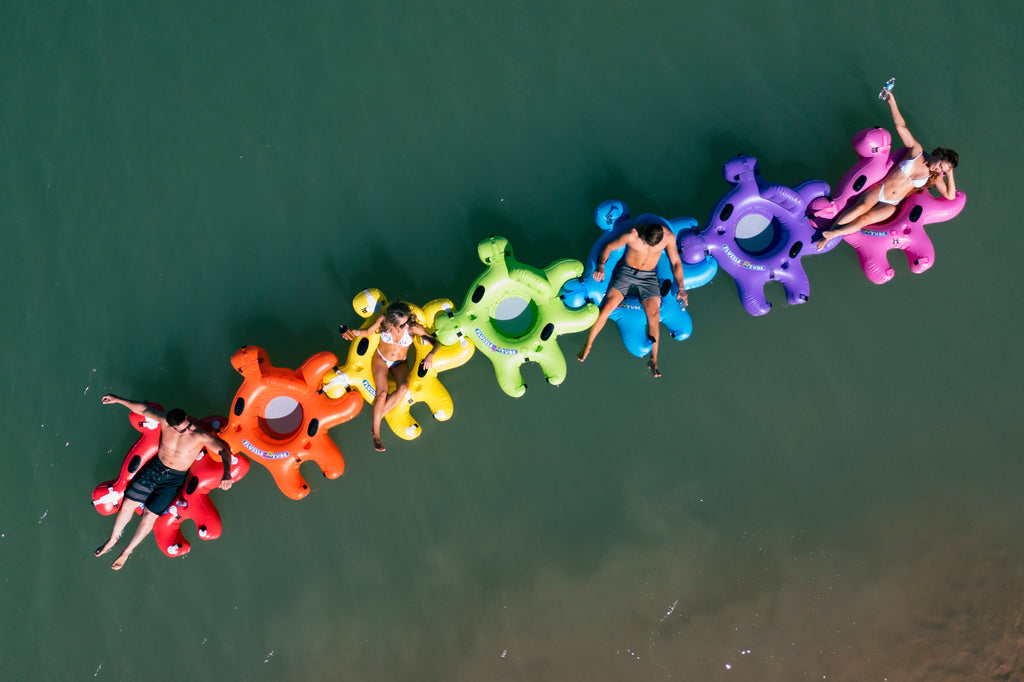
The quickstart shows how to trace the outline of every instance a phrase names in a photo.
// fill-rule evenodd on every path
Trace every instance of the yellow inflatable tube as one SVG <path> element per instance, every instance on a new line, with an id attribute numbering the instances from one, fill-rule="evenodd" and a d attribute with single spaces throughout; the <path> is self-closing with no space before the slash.
<path id="1" fill-rule="evenodd" d="M 439 373 L 465 364 L 474 353 L 475 347 L 464 339 L 449 346 L 438 345 L 429 370 L 422 370 L 422 362 L 433 346 L 426 340 L 416 335 L 413 345 L 415 363 L 410 372 L 409 387 L 404 399 L 385 415 L 386 423 L 396 435 L 406 440 L 412 440 L 420 435 L 421 427 L 411 414 L 411 407 L 418 402 L 425 403 L 437 421 L 449 420 L 453 413 L 453 402 L 451 396 L 438 377 Z M 324 373 L 322 391 L 330 398 L 343 395 L 348 386 L 357 389 L 365 400 L 372 404 L 376 396 L 370 364 L 379 344 L 379 333 L 366 337 L 360 337 L 351 342 L 346 364 Z M 366 320 L 362 328 L 370 327 L 389 304 L 380 289 L 364 289 L 352 300 L 355 311 Z M 416 321 L 433 335 L 435 315 L 452 310 L 454 304 L 448 299 L 436 299 L 423 306 L 408 304 Z M 397 389 L 394 381 L 389 375 L 389 393 Z"/>

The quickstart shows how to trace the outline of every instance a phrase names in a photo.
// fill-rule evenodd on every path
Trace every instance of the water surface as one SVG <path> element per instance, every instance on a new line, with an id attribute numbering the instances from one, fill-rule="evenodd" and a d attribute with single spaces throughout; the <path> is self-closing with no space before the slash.
<path id="1" fill-rule="evenodd" d="M 0 196 L 4 420 L 10 434 L 0 526 L 0 663 L 7 679 L 684 680 L 865 680 L 1024 679 L 1019 650 L 1020 517 L 1021 237 L 1004 153 L 1020 147 L 1020 5 L 1007 2 L 955 6 L 918 2 L 688 4 L 668 2 L 459 3 L 185 3 L 153 7 L 127 3 L 6 3 L 0 10 Z M 835 183 L 855 160 L 848 141 L 861 128 L 890 122 L 876 90 L 892 74 L 909 124 L 926 146 L 951 146 L 962 154 L 956 177 L 969 202 L 956 221 L 928 228 L 938 253 L 934 269 L 916 276 L 895 256 L 896 279 L 881 287 L 868 283 L 848 246 L 807 261 L 811 302 L 790 308 L 777 288 L 767 317 L 749 318 L 725 273 L 690 295 L 694 335 L 662 349 L 663 380 L 654 381 L 608 327 L 588 360 L 555 389 L 530 365 L 523 399 L 504 396 L 483 356 L 442 376 L 455 401 L 455 418 L 438 424 L 422 411 L 423 436 L 407 444 L 385 431 L 386 455 L 371 451 L 368 410 L 330 433 L 346 456 L 346 476 L 330 482 L 305 465 L 313 493 L 300 503 L 285 499 L 259 465 L 228 493 L 213 493 L 225 525 L 224 536 L 172 561 L 147 541 L 118 575 L 90 555 L 112 523 L 91 510 L 89 491 L 115 474 L 134 437 L 122 408 L 99 405 L 104 392 L 183 406 L 196 416 L 226 412 L 239 381 L 228 360 L 242 344 L 261 345 L 280 366 L 295 367 L 317 351 L 347 352 L 334 329 L 357 320 L 349 301 L 364 286 L 421 304 L 441 296 L 460 302 L 481 268 L 474 245 L 491 233 L 507 236 L 521 262 L 541 267 L 564 257 L 583 259 L 599 234 L 590 213 L 602 199 L 621 198 L 635 211 L 705 219 L 725 190 L 720 164 L 738 152 L 758 156 L 765 179 L 791 186 L 811 177 Z M 560 340 L 570 358 L 584 341 L 579 333 Z"/>

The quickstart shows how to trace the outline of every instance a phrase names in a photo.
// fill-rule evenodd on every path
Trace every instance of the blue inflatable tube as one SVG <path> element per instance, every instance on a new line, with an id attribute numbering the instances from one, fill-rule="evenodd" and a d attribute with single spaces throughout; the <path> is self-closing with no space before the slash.
<path id="1" fill-rule="evenodd" d="M 632 220 L 625 202 L 610 200 L 599 205 L 594 214 L 595 223 L 604 232 L 593 246 L 588 257 L 583 277 L 567 281 L 562 287 L 561 296 L 568 308 L 578 309 L 590 302 L 600 306 L 604 299 L 610 278 L 615 266 L 625 253 L 625 247 L 612 251 L 605 267 L 606 277 L 600 283 L 594 280 L 593 275 L 597 260 L 606 244 L 633 228 L 633 224 L 650 222 L 664 225 L 677 236 L 681 230 L 692 230 L 698 225 L 697 220 L 688 217 L 676 218 L 670 221 L 653 214 L 643 214 Z M 679 303 L 676 298 L 678 291 L 667 254 L 662 254 L 656 269 L 661 285 L 660 319 L 674 340 L 684 340 L 691 335 L 693 327 L 690 315 Z M 639 300 L 635 295 L 626 297 L 608 318 L 617 324 L 624 345 L 634 356 L 643 357 L 651 351 L 651 342 L 647 334 L 647 317 Z M 719 266 L 713 257 L 708 256 L 699 262 L 691 264 L 683 263 L 685 289 L 689 290 L 702 286 L 712 280 Z"/>

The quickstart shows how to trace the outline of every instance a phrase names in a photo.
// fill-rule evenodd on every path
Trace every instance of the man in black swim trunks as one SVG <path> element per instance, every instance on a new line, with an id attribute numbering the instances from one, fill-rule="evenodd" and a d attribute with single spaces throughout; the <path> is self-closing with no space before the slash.
<path id="1" fill-rule="evenodd" d="M 161 437 L 157 455 L 148 461 L 136 474 L 127 490 L 109 539 L 94 551 L 97 557 L 107 553 L 117 542 L 134 513 L 140 505 L 145 505 L 143 515 L 135 533 L 128 545 L 110 567 L 114 570 L 120 570 L 132 552 L 153 528 L 157 518 L 167 510 L 187 477 L 188 470 L 204 449 L 221 457 L 224 469 L 220 488 L 227 491 L 232 485 L 230 474 L 231 456 L 230 448 L 223 440 L 205 431 L 182 410 L 174 409 L 164 413 L 143 402 L 131 401 L 109 394 L 100 399 L 103 404 L 119 404 L 158 423 L 160 427 Z"/>
<path id="2" fill-rule="evenodd" d="M 585 345 L 578 354 L 579 361 L 583 362 L 589 353 L 594 340 L 605 324 L 610 315 L 630 292 L 635 290 L 646 314 L 648 334 L 652 342 L 651 358 L 648 363 L 654 377 L 661 377 L 657 364 L 660 317 L 661 293 L 656 268 L 662 252 L 666 252 L 678 287 L 677 300 L 686 306 L 688 299 L 684 286 L 683 268 L 672 231 L 662 225 L 654 223 L 639 223 L 615 239 L 611 240 L 602 250 L 593 275 L 596 281 L 601 282 L 605 277 L 604 266 L 613 251 L 626 246 L 626 251 L 615 267 L 597 319 L 591 328 Z"/>

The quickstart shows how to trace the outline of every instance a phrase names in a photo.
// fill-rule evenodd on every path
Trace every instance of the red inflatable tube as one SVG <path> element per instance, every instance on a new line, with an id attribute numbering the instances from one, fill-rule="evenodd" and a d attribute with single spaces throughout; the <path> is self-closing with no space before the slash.
<path id="1" fill-rule="evenodd" d="M 192 520 L 195 524 L 199 539 L 212 540 L 219 538 L 223 530 L 220 515 L 209 496 L 210 492 L 219 487 L 223 474 L 223 464 L 205 452 L 191 466 L 185 484 L 167 511 L 157 519 L 153 530 L 156 541 L 161 550 L 169 557 L 183 556 L 190 551 L 191 546 L 182 533 L 181 526 L 185 520 Z M 231 481 L 236 482 L 245 476 L 250 467 L 250 461 L 243 456 L 233 454 L 230 471 Z M 212 431 L 227 421 L 219 416 L 220 424 L 201 422 Z"/>
<path id="2" fill-rule="evenodd" d="M 168 511 L 157 519 L 153 530 L 158 546 L 168 556 L 184 556 L 192 547 L 185 539 L 180 530 L 181 523 L 188 518 L 194 520 L 201 539 L 215 539 L 221 535 L 222 527 L 219 513 L 209 498 L 209 491 L 218 487 L 223 475 L 223 463 L 205 451 L 190 467 L 185 484 Z M 138 413 L 130 412 L 129 422 L 141 435 L 124 458 L 118 478 L 101 483 L 93 491 L 93 505 L 103 515 L 114 515 L 121 507 L 125 491 L 134 477 L 144 464 L 157 454 L 160 442 L 159 424 Z M 250 463 L 244 456 L 232 455 L 231 481 L 239 481 L 248 471 Z M 215 433 L 228 422 L 224 416 L 210 416 L 198 421 L 208 432 Z M 155 409 L 163 410 L 158 403 L 146 403 Z M 140 506 L 135 513 L 141 514 L 144 507 Z"/>
<path id="3" fill-rule="evenodd" d="M 158 452 L 160 441 L 159 424 L 137 413 L 129 412 L 129 420 L 132 425 L 141 435 L 126 455 L 117 479 L 103 482 L 94 489 L 92 497 L 94 506 L 98 512 L 104 515 L 112 515 L 120 508 L 126 488 L 142 466 Z M 163 411 L 162 407 L 155 403 L 148 403 L 151 407 Z"/>

